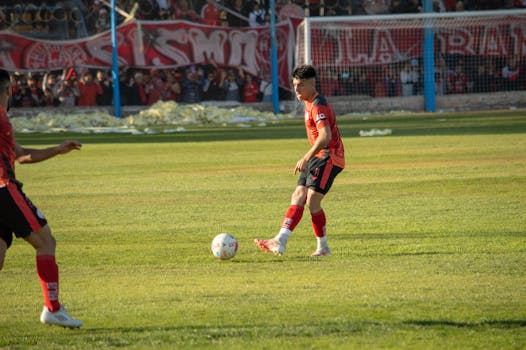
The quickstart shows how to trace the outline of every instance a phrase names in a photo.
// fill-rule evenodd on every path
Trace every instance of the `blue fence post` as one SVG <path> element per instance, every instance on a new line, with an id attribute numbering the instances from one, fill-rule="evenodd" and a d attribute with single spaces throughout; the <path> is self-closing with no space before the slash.
<path id="1" fill-rule="evenodd" d="M 427 112 L 435 112 L 436 108 L 435 80 L 434 51 L 434 39 L 433 20 L 429 18 L 425 18 L 424 41 L 423 47 L 424 89 L 425 108 Z M 424 0 L 424 12 L 429 13 L 433 12 L 433 0 Z"/>
<path id="2" fill-rule="evenodd" d="M 277 50 L 276 24 L 275 0 L 270 0 L 270 16 L 271 38 L 271 58 L 270 56 L 271 64 L 272 92 L 272 96 L 273 110 L 274 114 L 278 114 L 280 110 L 279 93 L 278 65 Z"/>
<path id="3" fill-rule="evenodd" d="M 112 67 L 113 89 L 113 95 L 115 112 L 115 116 L 119 118 L 122 116 L 121 111 L 119 79 L 118 54 L 117 48 L 118 44 L 117 41 L 116 18 L 116 10 L 115 12 L 116 4 L 116 0 L 111 0 L 111 30 L 112 52 Z"/>

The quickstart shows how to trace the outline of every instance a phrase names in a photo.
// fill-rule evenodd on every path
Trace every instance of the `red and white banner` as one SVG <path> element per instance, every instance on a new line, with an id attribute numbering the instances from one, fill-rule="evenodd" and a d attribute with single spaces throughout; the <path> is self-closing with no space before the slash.
<path id="1" fill-rule="evenodd" d="M 315 66 L 353 66 L 387 64 L 404 61 L 408 59 L 422 57 L 422 51 L 424 36 L 424 30 L 421 26 L 421 20 L 415 20 L 415 24 L 407 23 L 398 23 L 393 20 L 387 24 L 379 21 L 345 23 L 337 26 L 329 26 L 325 23 L 317 23 L 312 25 L 312 61 Z M 442 26 L 433 29 L 435 41 L 435 55 L 455 55 L 497 57 L 526 57 L 526 24 L 523 17 L 509 17 L 505 19 L 495 19 L 487 18 L 477 21 L 462 19 L 455 23 L 447 22 Z"/>
<path id="2" fill-rule="evenodd" d="M 233 28 L 208 26 L 182 21 L 133 21 L 118 27 L 117 33 L 119 65 L 137 68 L 154 69 L 177 68 L 197 64 L 214 63 L 221 67 L 241 68 L 247 73 L 258 76 L 262 73 L 271 71 L 270 55 L 271 39 L 269 27 L 247 28 Z M 85 39 L 62 41 L 37 40 L 15 34 L 8 31 L 0 31 L 0 67 L 12 71 L 32 71 L 61 70 L 66 67 L 86 68 L 111 67 L 112 57 L 112 49 L 110 32 L 102 33 Z M 293 64 L 294 42 L 294 33 L 289 21 L 277 24 L 279 86 L 290 89 L 290 72 Z"/>

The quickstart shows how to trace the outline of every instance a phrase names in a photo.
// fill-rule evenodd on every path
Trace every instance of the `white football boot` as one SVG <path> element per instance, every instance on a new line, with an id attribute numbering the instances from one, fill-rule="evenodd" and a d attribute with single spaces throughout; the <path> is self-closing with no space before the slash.
<path id="1" fill-rule="evenodd" d="M 265 240 L 255 239 L 254 242 L 259 248 L 267 252 L 271 253 L 275 255 L 282 255 L 285 251 L 285 244 L 282 244 L 279 240 L 273 239 Z"/>
<path id="2" fill-rule="evenodd" d="M 40 321 L 45 324 L 54 325 L 70 328 L 79 328 L 83 325 L 83 321 L 75 319 L 70 316 L 63 305 L 60 305 L 60 309 L 55 312 L 50 312 L 48 308 L 44 306 L 40 317 Z"/>
<path id="3" fill-rule="evenodd" d="M 331 251 L 329 247 L 327 246 L 323 247 L 321 247 L 316 249 L 316 251 L 311 254 L 312 257 L 327 256 L 331 254 Z"/>

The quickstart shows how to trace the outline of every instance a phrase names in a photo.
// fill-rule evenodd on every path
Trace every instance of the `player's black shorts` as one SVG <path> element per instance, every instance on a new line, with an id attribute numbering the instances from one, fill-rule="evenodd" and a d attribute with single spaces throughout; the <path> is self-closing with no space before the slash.
<path id="1" fill-rule="evenodd" d="M 317 192 L 324 194 L 328 192 L 332 185 L 335 178 L 343 169 L 337 166 L 333 165 L 331 157 L 323 158 L 313 157 L 308 164 L 308 169 L 300 174 L 297 185 L 312 188 Z"/>
<path id="2" fill-rule="evenodd" d="M 22 191 L 21 184 L 12 182 L 0 188 L 0 238 L 6 242 L 8 247 L 11 245 L 14 233 L 16 237 L 24 238 L 30 234 L 39 230 L 48 223 L 43 213 L 38 210 Z"/>

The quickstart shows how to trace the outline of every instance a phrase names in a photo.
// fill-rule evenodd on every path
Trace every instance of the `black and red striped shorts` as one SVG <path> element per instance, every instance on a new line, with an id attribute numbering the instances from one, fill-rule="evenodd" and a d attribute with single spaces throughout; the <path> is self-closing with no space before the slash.
<path id="1" fill-rule="evenodd" d="M 334 165 L 330 157 L 323 158 L 313 157 L 308 164 L 308 169 L 300 174 L 297 185 L 312 188 L 317 192 L 324 194 L 328 192 L 332 185 L 335 178 L 343 169 L 340 167 Z"/>
<path id="2" fill-rule="evenodd" d="M 48 223 L 44 215 L 27 197 L 22 190 L 22 185 L 15 182 L 11 182 L 6 185 L 0 185 L 0 238 L 6 242 L 8 247 L 11 245 L 14 233 L 16 237 L 23 238 L 34 232 L 38 231 Z"/>

